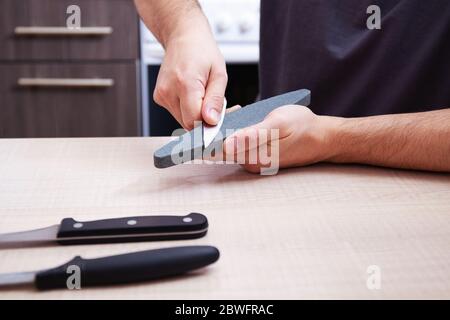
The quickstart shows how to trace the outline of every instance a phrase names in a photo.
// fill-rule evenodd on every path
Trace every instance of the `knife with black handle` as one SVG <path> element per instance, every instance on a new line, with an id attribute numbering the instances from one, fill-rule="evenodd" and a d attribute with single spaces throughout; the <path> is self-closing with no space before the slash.
<path id="1" fill-rule="evenodd" d="M 201 237 L 207 233 L 208 227 L 208 222 L 206 217 L 199 213 L 190 213 L 189 215 L 183 216 L 140 216 L 92 221 L 84 222 L 80 222 L 70 218 L 63 219 L 60 224 L 40 229 L 4 234 L 0 234 L 0 248 L 4 247 L 32 245 L 51 242 L 56 242 L 61 245 L 107 243 L 139 241 L 193 239 Z"/>
<path id="2" fill-rule="evenodd" d="M 77 283 L 68 277 L 76 276 L 77 267 L 79 271 L 78 275 L 81 289 L 85 287 L 143 282 L 183 274 L 204 267 L 217 261 L 220 255 L 217 248 L 210 246 L 185 246 L 150 250 L 93 259 L 84 259 L 78 256 L 66 263 L 58 267 L 42 271 L 5 274 L 0 274 L 0 287 L 11 287 L 29 285 L 33 285 L 40 290 L 45 290 L 63 288 L 70 288 L 70 284 Z"/>

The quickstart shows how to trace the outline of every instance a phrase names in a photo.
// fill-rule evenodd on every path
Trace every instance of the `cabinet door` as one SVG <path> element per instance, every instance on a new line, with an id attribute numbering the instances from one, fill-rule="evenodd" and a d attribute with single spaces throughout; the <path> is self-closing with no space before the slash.
<path id="1" fill-rule="evenodd" d="M 138 59 L 138 16 L 132 0 L 66 0 L 0 0 L 0 60 L 87 60 Z M 69 29 L 66 22 L 71 13 L 67 14 L 67 8 L 74 3 L 80 7 L 81 29 Z"/>
<path id="2" fill-rule="evenodd" d="M 137 87 L 137 65 L 133 62 L 128 63 L 60 63 L 0 64 L 0 132 L 0 137 L 82 137 L 105 136 L 134 136 L 139 135 L 139 115 Z"/>

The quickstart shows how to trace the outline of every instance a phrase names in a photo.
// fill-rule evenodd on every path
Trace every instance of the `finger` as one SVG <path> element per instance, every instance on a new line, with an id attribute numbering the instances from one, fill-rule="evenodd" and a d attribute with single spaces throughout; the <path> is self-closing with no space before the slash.
<path id="1" fill-rule="evenodd" d="M 241 164 L 246 163 L 257 163 L 257 152 L 253 152 L 256 150 L 257 151 L 258 144 L 258 140 L 257 133 L 247 129 L 243 130 L 239 134 L 234 134 L 226 139 L 223 145 L 223 156 L 226 162 L 233 163 L 231 162 L 236 162 Z"/>
<path id="2" fill-rule="evenodd" d="M 260 159 L 258 155 L 259 149 L 259 147 L 256 147 L 256 148 L 235 154 L 232 155 L 232 158 L 228 159 L 236 163 L 240 164 L 242 166 L 248 171 L 258 173 L 256 172 L 260 172 L 260 169 L 262 166 Z"/>
<path id="3" fill-rule="evenodd" d="M 180 105 L 180 101 L 177 96 L 172 96 L 170 97 L 166 97 L 164 100 L 160 99 L 153 99 L 157 104 L 168 111 L 182 127 L 183 125 L 183 120 L 181 116 Z"/>
<path id="4" fill-rule="evenodd" d="M 180 108 L 180 101 L 178 97 L 173 97 L 173 99 L 171 99 L 170 107 L 171 108 L 167 109 L 179 124 L 184 128 L 182 116 Z"/>
<path id="5" fill-rule="evenodd" d="M 168 86 L 161 80 L 162 77 L 161 72 L 158 76 L 153 94 L 153 100 L 159 105 L 167 109 L 169 109 L 168 97 L 170 96 L 170 91 Z"/>
<path id="6" fill-rule="evenodd" d="M 280 128 L 278 118 L 268 116 L 261 122 L 249 127 L 239 130 L 227 138 L 224 142 L 224 152 L 227 154 L 235 154 L 250 150 L 260 145 L 269 143 L 272 139 L 279 138 L 279 135 L 272 135 L 272 130 Z M 245 144 L 245 148 L 243 151 L 239 146 L 239 141 L 244 141 L 246 140 L 250 142 Z"/>
<path id="7" fill-rule="evenodd" d="M 182 119 L 180 109 L 180 104 L 179 100 L 177 96 L 167 96 L 163 97 L 158 95 L 157 93 L 157 89 L 155 89 L 153 101 L 154 100 L 158 106 L 162 107 L 168 111 L 176 120 L 178 122 L 182 125 Z"/>
<path id="8" fill-rule="evenodd" d="M 257 174 L 261 173 L 261 165 L 257 164 L 245 164 L 241 166 L 247 171 L 251 173 Z"/>
<path id="9" fill-rule="evenodd" d="M 241 105 L 236 105 L 234 106 L 226 109 L 226 113 L 231 113 L 238 110 L 242 108 Z"/>
<path id="10" fill-rule="evenodd" d="M 186 82 L 180 85 L 179 91 L 180 97 L 180 110 L 183 126 L 186 129 L 191 130 L 194 126 L 196 121 L 201 121 L 201 108 L 205 90 L 201 81 L 191 80 L 195 82 Z"/>
<path id="11" fill-rule="evenodd" d="M 165 109 L 182 125 L 182 118 L 180 108 L 180 102 L 177 96 L 166 97 L 164 104 L 158 103 L 157 101 L 157 104 Z"/>
<path id="12" fill-rule="evenodd" d="M 250 150 L 246 150 L 245 155 L 237 155 L 238 163 L 247 171 L 254 173 L 261 173 L 265 170 L 270 169 L 273 165 L 277 165 L 279 161 L 273 161 L 271 152 L 270 148 L 265 148 L 268 146 L 258 146 L 257 148 Z M 261 156 L 266 157 L 267 154 L 267 159 L 262 160 Z"/>
<path id="13" fill-rule="evenodd" d="M 180 103 L 179 99 L 174 90 L 172 90 L 170 84 L 166 81 L 167 77 L 162 69 L 158 75 L 155 87 L 153 94 L 153 99 L 159 106 L 163 107 L 170 112 L 173 117 L 182 125 L 182 118 L 180 110 Z"/>
<path id="14" fill-rule="evenodd" d="M 216 125 L 220 119 L 220 116 L 223 108 L 224 100 L 224 96 L 227 83 L 227 76 L 226 72 L 217 71 L 213 68 L 210 73 L 203 102 L 202 109 L 202 117 L 205 122 L 211 125 Z"/>

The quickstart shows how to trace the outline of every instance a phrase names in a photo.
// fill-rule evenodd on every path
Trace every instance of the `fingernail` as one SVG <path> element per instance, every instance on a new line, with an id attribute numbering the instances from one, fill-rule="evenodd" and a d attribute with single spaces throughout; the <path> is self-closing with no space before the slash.
<path id="1" fill-rule="evenodd" d="M 211 108 L 208 111 L 208 115 L 210 119 L 211 120 L 215 122 L 218 122 L 220 118 L 220 115 L 219 114 L 215 109 Z"/>

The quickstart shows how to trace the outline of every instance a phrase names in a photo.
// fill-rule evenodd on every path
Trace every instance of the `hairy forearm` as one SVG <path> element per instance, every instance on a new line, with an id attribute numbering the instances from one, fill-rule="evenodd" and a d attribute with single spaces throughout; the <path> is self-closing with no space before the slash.
<path id="1" fill-rule="evenodd" d="M 197 0 L 134 0 L 138 11 L 142 19 L 146 25 L 152 32 L 163 46 L 165 47 L 170 40 L 177 37 L 181 37 L 190 32 L 196 32 L 200 28 L 205 28 L 209 29 L 208 21 L 204 15 Z"/>
<path id="2" fill-rule="evenodd" d="M 338 118 L 328 117 L 324 118 L 330 125 L 328 161 L 339 163 L 361 163 L 400 168 L 440 171 L 450 172 L 450 108 L 428 112 L 377 116 L 360 118 Z"/>

